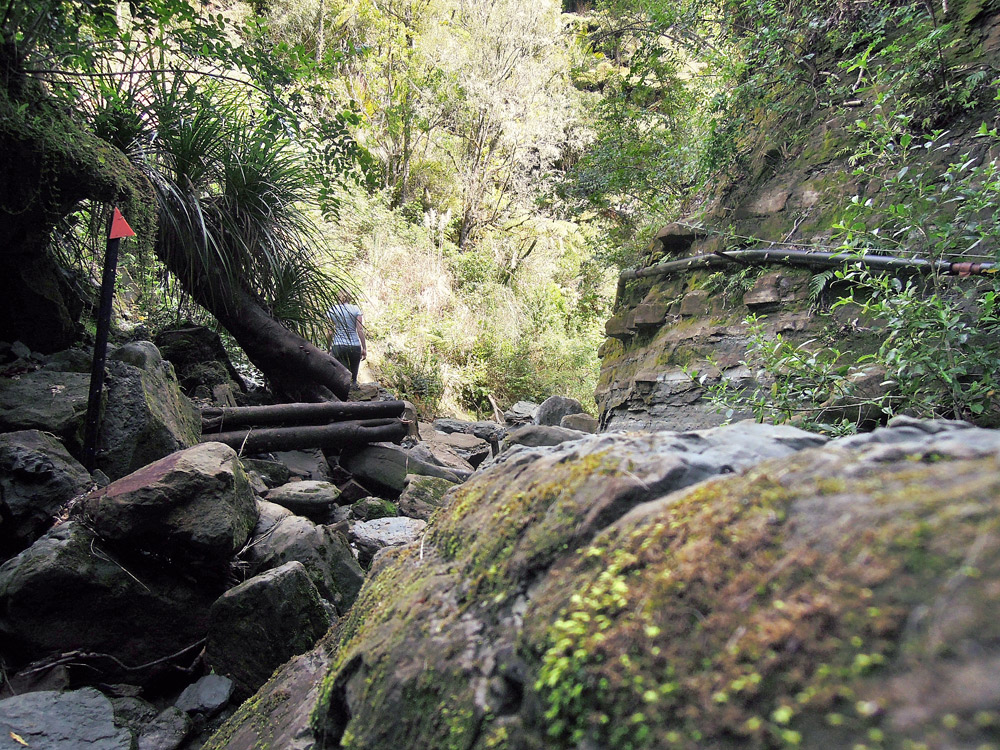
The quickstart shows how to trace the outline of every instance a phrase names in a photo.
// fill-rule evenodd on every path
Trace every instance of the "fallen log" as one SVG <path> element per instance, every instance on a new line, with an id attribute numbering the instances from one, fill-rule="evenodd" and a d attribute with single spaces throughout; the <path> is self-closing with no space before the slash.
<path id="1" fill-rule="evenodd" d="M 202 409 L 202 433 L 228 428 L 286 424 L 291 425 L 315 425 L 361 419 L 397 418 L 403 415 L 406 404 L 402 401 L 385 401 L 381 402 L 345 402 L 295 403 L 250 407 L 209 407 Z"/>
<path id="2" fill-rule="evenodd" d="M 258 429 L 253 428 L 202 435 L 201 442 L 223 442 L 243 454 L 252 454 L 308 448 L 337 448 L 362 445 L 377 442 L 399 442 L 407 435 L 407 424 L 401 419 L 378 419 L 372 420 L 339 422 L 331 424 Z"/>

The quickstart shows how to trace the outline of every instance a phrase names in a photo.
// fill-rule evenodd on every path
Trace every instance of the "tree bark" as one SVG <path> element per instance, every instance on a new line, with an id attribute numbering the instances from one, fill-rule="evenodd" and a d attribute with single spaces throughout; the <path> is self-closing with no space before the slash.
<path id="1" fill-rule="evenodd" d="M 203 435 L 200 442 L 220 442 L 228 445 L 241 453 L 252 454 L 316 447 L 330 449 L 387 441 L 398 442 L 408 433 L 404 421 L 397 419 L 373 420 L 343 422 L 320 426 L 300 426 L 296 427 L 242 430 Z"/>
<path id="2" fill-rule="evenodd" d="M 287 424 L 296 425 L 318 425 L 355 419 L 398 418 L 404 413 L 405 403 L 401 401 L 385 401 L 381 402 L 356 402 L 296 403 L 251 407 L 211 407 L 202 409 L 202 430 L 204 435 L 211 431 L 237 427 Z"/>

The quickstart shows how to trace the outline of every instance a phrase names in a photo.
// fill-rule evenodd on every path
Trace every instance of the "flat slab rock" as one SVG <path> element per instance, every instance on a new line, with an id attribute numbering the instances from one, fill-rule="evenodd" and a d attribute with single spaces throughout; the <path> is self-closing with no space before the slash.
<path id="1" fill-rule="evenodd" d="M 265 499 L 269 502 L 282 506 L 295 513 L 321 522 L 325 521 L 331 510 L 339 504 L 341 493 L 337 486 L 329 482 L 313 480 L 290 482 L 267 492 Z"/>
<path id="2" fill-rule="evenodd" d="M 359 561 L 363 566 L 368 564 L 377 552 L 385 548 L 406 545 L 418 539 L 427 525 L 426 521 L 403 516 L 358 522 L 351 525 L 350 538 L 359 550 Z"/>
<path id="3" fill-rule="evenodd" d="M 47 691 L 24 694 L 0 701 L 0 750 L 24 750 L 28 748 L 42 748 L 49 750 L 132 750 L 133 736 L 129 730 L 115 726 L 112 702 L 94 688 L 85 688 L 64 693 Z"/>

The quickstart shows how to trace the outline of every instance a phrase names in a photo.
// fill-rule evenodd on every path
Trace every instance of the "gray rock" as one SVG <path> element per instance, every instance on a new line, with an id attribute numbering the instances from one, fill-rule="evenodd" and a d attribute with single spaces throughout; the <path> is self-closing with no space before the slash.
<path id="1" fill-rule="evenodd" d="M 200 714 L 207 717 L 213 716 L 223 709 L 229 702 L 233 695 L 235 686 L 233 681 L 227 677 L 216 674 L 209 674 L 200 678 L 184 690 L 175 702 L 175 708 L 188 714 Z"/>
<path id="2" fill-rule="evenodd" d="M 408 544 L 419 538 L 426 526 L 426 521 L 405 517 L 397 517 L 358 522 L 351 525 L 350 538 L 359 550 L 359 562 L 364 566 L 369 565 L 376 553 L 385 548 Z"/>
<path id="3" fill-rule="evenodd" d="M 252 472 L 258 474 L 267 488 L 274 488 L 288 483 L 290 478 L 290 472 L 287 466 L 279 462 L 260 459 L 243 458 L 241 461 L 245 469 L 248 473 Z"/>
<path id="4" fill-rule="evenodd" d="M 283 519 L 294 515 L 290 510 L 274 503 L 269 502 L 265 500 L 257 500 L 258 518 L 257 522 L 252 533 L 253 540 L 256 540 L 266 534 L 279 522 Z"/>
<path id="5" fill-rule="evenodd" d="M 904 459 L 932 461 L 967 458 L 990 455 L 1000 452 L 1000 431 L 978 428 L 966 422 L 940 419 L 934 420 L 919 420 L 909 417 L 895 417 L 886 426 L 869 433 L 850 436 L 832 441 L 831 445 L 840 448 L 860 450 L 862 455 L 869 460 L 883 462 L 895 461 Z"/>
<path id="6" fill-rule="evenodd" d="M 115 722 L 118 726 L 128 728 L 136 737 L 157 715 L 158 711 L 152 704 L 135 696 L 111 698 L 114 714 Z"/>
<path id="7" fill-rule="evenodd" d="M 257 507 L 246 476 L 233 449 L 220 443 L 203 443 L 160 460 L 91 494 L 82 502 L 82 509 L 96 532 L 110 543 L 136 551 L 184 562 L 186 570 L 197 575 L 216 577 L 226 573 L 229 561 L 246 543 L 257 520 Z"/>
<path id="8" fill-rule="evenodd" d="M 597 419 L 588 414 L 582 412 L 564 416 L 561 420 L 559 426 L 563 428 L 593 434 L 597 432 L 599 427 L 599 423 Z"/>
<path id="9" fill-rule="evenodd" d="M 488 443 L 492 441 L 499 442 L 505 435 L 508 427 L 491 421 L 481 421 L 471 422 L 453 419 L 442 418 L 434 420 L 433 427 L 440 432 L 450 434 L 456 433 L 473 435 Z M 536 407 L 532 404 L 532 411 Z M 523 404 L 528 402 L 518 402 Z"/>
<path id="10" fill-rule="evenodd" d="M 79 349 L 73 348 L 54 353 L 46 357 L 42 369 L 50 371 L 90 373 L 92 368 L 93 353 Z"/>
<path id="11" fill-rule="evenodd" d="M 108 394 L 97 447 L 96 465 L 112 479 L 120 478 L 174 452 L 197 444 L 200 437 L 200 416 L 193 404 L 180 390 L 169 363 L 163 361 L 153 362 L 159 354 L 148 350 L 153 346 L 146 341 L 146 346 L 127 350 L 129 358 L 139 361 L 141 356 L 147 367 L 140 368 L 119 360 L 108 360 L 106 381 Z"/>
<path id="12" fill-rule="evenodd" d="M 501 455 L 516 446 L 537 447 L 551 445 L 557 445 L 569 441 L 577 440 L 587 436 L 587 433 L 560 427 L 536 425 L 525 425 L 510 432 L 499 447 Z"/>
<path id="13" fill-rule="evenodd" d="M 51 526 L 56 512 L 66 503 L 89 488 L 91 481 L 87 472 L 52 435 L 34 430 L 0 434 L 0 532 L 0 559 L 5 559 L 29 546 Z"/>
<path id="14" fill-rule="evenodd" d="M 134 341 L 119 347 L 108 354 L 108 359 L 120 361 L 146 371 L 155 372 L 159 371 L 163 360 L 159 351 L 152 341 Z"/>
<path id="15" fill-rule="evenodd" d="M 39 370 L 16 378 L 0 378 L 0 432 L 35 430 L 53 433 L 63 441 L 70 453 L 78 457 L 82 456 L 84 426 L 87 408 L 90 378 L 88 374 L 72 372 L 58 372 Z"/>
<path id="16" fill-rule="evenodd" d="M 186 713 L 175 706 L 167 707 L 148 724 L 144 728 L 138 739 L 138 750 L 178 750 L 190 734 L 194 725 L 192 721 Z"/>
<path id="17" fill-rule="evenodd" d="M 418 427 L 421 442 L 411 450 L 411 455 L 416 455 L 417 449 L 423 449 L 431 455 L 430 462 L 463 471 L 472 471 L 493 454 L 490 442 L 473 434 L 461 432 L 444 433 L 429 425 L 422 423 Z"/>
<path id="18" fill-rule="evenodd" d="M 416 475 L 408 475 L 406 487 L 401 494 L 398 503 L 399 509 L 402 514 L 409 517 L 424 520 L 428 520 L 435 510 L 447 504 L 444 498 L 447 492 L 458 485 L 445 479 L 434 477 L 427 477 Z"/>
<path id="19" fill-rule="evenodd" d="M 363 582 L 364 574 L 350 549 L 343 533 L 333 526 L 318 526 L 304 517 L 292 515 L 281 519 L 264 534 L 254 540 L 247 553 L 248 560 L 257 572 L 273 569 L 292 561 L 300 562 L 319 591 L 321 596 L 333 604 L 341 614 L 345 612 L 354 601 Z"/>
<path id="20" fill-rule="evenodd" d="M 101 539 L 77 521 L 67 521 L 46 534 L 27 549 L 0 567 L 0 640 L 9 663 L 25 663 L 56 653 L 78 650 L 110 654 L 128 665 L 139 665 L 170 655 L 201 640 L 207 627 L 208 610 L 216 595 L 209 588 L 193 586 L 184 578 L 161 565 L 131 557 L 127 562 L 117 557 Z"/>
<path id="21" fill-rule="evenodd" d="M 213 669 L 232 678 L 235 684 L 237 698 L 247 698 L 266 682 L 275 669 L 292 657 L 309 651 L 329 627 L 330 621 L 316 588 L 300 562 L 291 562 L 255 577 L 225 593 L 212 607 L 206 657 Z"/>
<path id="22" fill-rule="evenodd" d="M 329 481 L 333 479 L 327 459 L 320 449 L 304 450 L 277 452 L 271 454 L 275 460 L 284 465 L 289 470 L 289 479 L 296 478 L 302 480 Z"/>
<path id="23" fill-rule="evenodd" d="M 406 451 L 396 445 L 374 444 L 350 451 L 345 451 L 340 458 L 340 465 L 353 474 L 356 480 L 376 494 L 386 493 L 396 497 L 402 491 L 408 474 L 417 474 L 444 478 L 456 482 L 464 481 L 470 475 L 434 465 L 410 456 Z"/>
<path id="24" fill-rule="evenodd" d="M 350 506 L 351 516 L 351 520 L 367 521 L 381 518 L 394 517 L 399 515 L 398 507 L 394 503 L 380 498 L 368 497 L 360 500 Z"/>
<path id="25" fill-rule="evenodd" d="M 508 425 L 521 425 L 533 422 L 539 404 L 527 401 L 519 401 L 503 413 L 504 417 Z"/>
<path id="26" fill-rule="evenodd" d="M 536 411 L 533 420 L 536 425 L 553 426 L 559 426 L 562 418 L 570 414 L 577 414 L 585 411 L 581 403 L 575 399 L 562 396 L 551 396 L 542 403 Z"/>
<path id="27" fill-rule="evenodd" d="M 132 750 L 133 736 L 129 730 L 115 726 L 112 703 L 96 689 L 84 688 L 79 690 L 62 693 L 46 691 L 16 696 L 0 701 L 0 750 L 22 750 L 26 747 L 48 750 Z M 15 740 L 14 735 L 20 737 L 24 744 Z"/>
<path id="28" fill-rule="evenodd" d="M 31 349 L 21 341 L 14 341 L 11 345 L 11 352 L 18 357 L 26 360 L 31 358 Z"/>
<path id="29" fill-rule="evenodd" d="M 283 506 L 296 514 L 304 516 L 318 523 L 322 523 L 328 520 L 331 510 L 338 504 L 341 492 L 334 484 L 324 481 L 307 480 L 303 481 L 292 482 L 270 490 L 264 497 L 270 502 Z"/>

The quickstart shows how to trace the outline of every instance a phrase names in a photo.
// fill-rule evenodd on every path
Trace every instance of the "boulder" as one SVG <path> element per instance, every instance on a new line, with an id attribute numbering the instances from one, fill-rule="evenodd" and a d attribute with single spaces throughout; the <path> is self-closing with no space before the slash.
<path id="1" fill-rule="evenodd" d="M 690 434 L 602 435 L 559 446 L 525 450 L 458 487 L 451 508 L 435 517 L 419 550 L 416 544 L 381 554 L 343 632 L 324 644 L 331 662 L 320 697 L 278 677 L 269 687 L 271 695 L 290 690 L 289 703 L 311 703 L 316 742 L 360 748 L 446 747 L 458 737 L 470 747 L 683 748 L 784 747 L 982 747 L 994 743 L 1000 612 L 1000 545 L 995 522 L 1000 513 L 1000 432 L 937 424 L 921 427 L 902 421 L 875 433 L 798 450 L 811 437 L 798 431 L 736 428 Z M 246 710 L 229 728 L 229 736 L 243 736 L 271 723 L 267 707 Z"/>
<path id="2" fill-rule="evenodd" d="M 53 353 L 45 358 L 42 369 L 50 371 L 85 373 L 89 374 L 92 370 L 93 352 L 76 348 L 72 348 Z"/>
<path id="3" fill-rule="evenodd" d="M 59 525 L 0 568 L 0 652 L 9 665 L 23 663 L 56 653 L 78 650 L 111 656 L 131 667 L 162 659 L 198 642 L 206 632 L 209 606 L 219 593 L 214 589 L 192 586 L 183 576 L 149 560 L 120 557 L 88 528 L 73 520 Z M 102 657 L 95 666 L 114 672 L 116 668 L 112 661 Z"/>
<path id="4" fill-rule="evenodd" d="M 416 474 L 439 477 L 458 483 L 467 479 L 471 472 L 461 472 L 434 465 L 411 456 L 403 449 L 394 445 L 375 444 L 344 452 L 340 458 L 340 465 L 351 473 L 359 483 L 368 488 L 375 494 L 385 494 L 395 497 L 402 491 L 408 474 Z"/>
<path id="5" fill-rule="evenodd" d="M 223 675 L 217 674 L 210 674 L 202 677 L 184 689 L 174 704 L 175 708 L 189 715 L 197 714 L 207 718 L 219 713 L 229 702 L 233 696 L 236 686 L 233 680 Z M 218 601 L 212 606 L 210 623 L 209 640 L 216 625 Z M 255 617 L 249 615 L 248 622 L 256 622 Z M 228 594 L 237 589 L 231 589 Z"/>
<path id="6" fill-rule="evenodd" d="M 320 449 L 308 449 L 306 450 L 285 451 L 270 453 L 274 460 L 284 465 L 289 470 L 289 480 L 307 480 L 333 482 L 333 476 L 327 458 Z"/>
<path id="7" fill-rule="evenodd" d="M 493 454 L 489 442 L 473 434 L 460 432 L 444 433 L 425 423 L 420 423 L 418 427 L 421 442 L 410 451 L 412 455 L 432 463 L 466 472 L 471 472 Z M 427 456 L 416 454 L 421 449 L 427 452 Z"/>
<path id="8" fill-rule="evenodd" d="M 491 421 L 480 421 L 472 422 L 454 419 L 440 418 L 433 421 L 433 428 L 439 432 L 449 434 L 466 434 L 475 436 L 488 443 L 499 442 L 505 435 L 508 427 Z M 531 411 L 533 412 L 536 405 L 532 405 Z M 528 402 L 518 402 L 522 404 Z"/>
<path id="9" fill-rule="evenodd" d="M 399 516 L 399 510 L 395 503 L 379 498 L 372 497 L 368 497 L 360 500 L 350 506 L 352 520 L 357 520 L 364 521 Z"/>
<path id="10" fill-rule="evenodd" d="M 193 730 L 194 724 L 185 712 L 174 706 L 165 709 L 143 728 L 138 738 L 138 750 L 178 750 L 184 743 Z"/>
<path id="11" fill-rule="evenodd" d="M 289 483 L 268 491 L 265 497 L 268 501 L 283 506 L 296 514 L 304 516 L 318 523 L 323 523 L 328 521 L 331 511 L 338 505 L 341 493 L 335 485 L 324 481 L 307 480 Z"/>
<path id="12" fill-rule="evenodd" d="M 23 750 L 28 747 L 49 750 L 132 750 L 134 738 L 130 730 L 115 725 L 113 708 L 110 700 L 92 687 L 63 693 L 51 691 L 35 692 L 0 700 L 0 750 Z"/>
<path id="13" fill-rule="evenodd" d="M 532 423 L 539 405 L 528 401 L 519 401 L 503 413 L 504 417 L 508 425 L 514 426 Z"/>
<path id="14" fill-rule="evenodd" d="M 254 544 L 259 539 L 266 534 L 283 519 L 294 515 L 290 510 L 274 503 L 269 502 L 265 500 L 257 500 L 258 519 L 252 533 L 252 539 Z"/>
<path id="15" fill-rule="evenodd" d="M 110 479 L 118 479 L 176 451 L 196 445 L 200 437 L 200 416 L 193 404 L 180 390 L 169 363 L 162 360 L 151 342 L 134 342 L 111 352 L 107 366 L 107 398 L 97 446 L 96 464 Z"/>
<path id="16" fill-rule="evenodd" d="M 569 429 L 592 434 L 596 433 L 599 428 L 599 423 L 597 419 L 585 412 L 565 415 L 560 421 L 559 426 L 565 429 Z"/>
<path id="17" fill-rule="evenodd" d="M 304 653 L 312 648 L 329 627 L 330 621 L 316 588 L 301 563 L 293 561 L 254 577 L 225 593 L 212 607 L 209 634 L 206 646 L 206 658 L 216 672 L 229 676 L 235 683 L 237 698 L 243 699 L 251 695 L 266 682 L 275 669 L 292 657 Z"/>
<path id="18" fill-rule="evenodd" d="M 505 453 L 516 446 L 533 447 L 556 445 L 569 441 L 578 440 L 588 435 L 588 433 L 561 427 L 537 425 L 525 425 L 511 431 L 500 445 L 500 455 Z"/>
<path id="19" fill-rule="evenodd" d="M 377 553 L 386 548 L 409 544 L 419 539 L 427 523 L 422 520 L 400 516 L 401 517 L 386 518 L 357 522 L 350 526 L 350 540 L 358 548 L 358 559 L 362 566 L 367 567 Z"/>
<path id="20" fill-rule="evenodd" d="M 13 378 L 0 378 L 0 432 L 35 430 L 52 433 L 62 440 L 71 454 L 79 458 L 82 453 L 90 380 L 90 376 L 83 373 L 40 370 Z"/>
<path id="21" fill-rule="evenodd" d="M 257 475 L 261 478 L 262 482 L 267 488 L 271 489 L 288 483 L 291 475 L 287 466 L 280 462 L 261 459 L 242 458 L 241 463 L 246 471 Z"/>
<path id="22" fill-rule="evenodd" d="M 400 496 L 398 506 L 401 514 L 412 518 L 428 520 L 435 510 L 446 505 L 445 496 L 447 492 L 458 485 L 446 479 L 416 475 L 409 475 L 406 482 L 406 486 Z"/>
<path id="23" fill-rule="evenodd" d="M 314 750 L 319 746 L 313 734 L 314 710 L 319 695 L 326 689 L 323 680 L 330 663 L 330 656 L 322 644 L 307 653 L 293 658 L 278 669 L 253 700 L 244 702 L 233 717 L 204 744 L 203 750 L 258 750 L 265 748 L 288 750 Z"/>
<path id="24" fill-rule="evenodd" d="M 56 514 L 62 506 L 88 489 L 92 480 L 82 465 L 72 458 L 60 442 L 50 434 L 33 430 L 0 434 L 0 560 L 6 559 L 27 547 L 44 533 L 52 524 Z"/>
<path id="25" fill-rule="evenodd" d="M 581 403 L 577 399 L 561 396 L 551 396 L 542 403 L 535 412 L 533 420 L 534 424 L 546 426 L 559 426 L 563 417 L 572 414 L 584 413 L 585 411 Z"/>
<path id="26" fill-rule="evenodd" d="M 256 571 L 264 571 L 276 568 L 292 561 L 300 562 L 319 591 L 321 596 L 335 606 L 338 612 L 343 613 L 349 608 L 355 599 L 364 579 L 364 573 L 351 551 L 344 534 L 335 527 L 318 525 L 303 517 L 293 515 L 281 519 L 262 536 L 255 538 L 247 553 L 247 558 Z"/>
<path id="27" fill-rule="evenodd" d="M 248 540 L 257 520 L 257 506 L 245 473 L 234 450 L 220 443 L 203 443 L 160 460 L 87 496 L 81 504 L 82 511 L 95 531 L 112 545 L 180 563 L 188 573 L 216 579 L 228 573 L 228 563 Z"/>
<path id="28" fill-rule="evenodd" d="M 178 375 L 181 386 L 187 394 L 192 395 L 200 386 L 211 390 L 220 385 L 227 386 L 232 390 L 246 391 L 245 383 L 232 364 L 217 332 L 205 327 L 187 323 L 179 327 L 164 330 L 157 334 L 155 342 L 163 357 L 172 363 Z"/>

